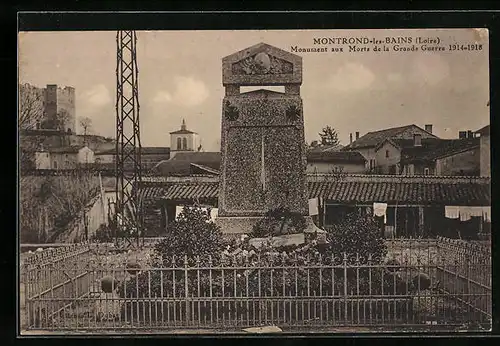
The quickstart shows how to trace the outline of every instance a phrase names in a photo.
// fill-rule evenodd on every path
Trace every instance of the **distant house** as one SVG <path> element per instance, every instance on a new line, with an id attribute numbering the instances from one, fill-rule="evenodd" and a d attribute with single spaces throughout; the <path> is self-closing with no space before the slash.
<path id="1" fill-rule="evenodd" d="M 490 125 L 488 125 L 475 132 L 480 135 L 480 176 L 491 177 L 491 157 L 490 150 L 491 152 L 490 143 Z"/>
<path id="2" fill-rule="evenodd" d="M 108 149 L 106 150 L 100 150 L 95 152 L 95 163 L 98 164 L 110 164 L 115 163 L 116 157 L 116 149 Z"/>
<path id="3" fill-rule="evenodd" d="M 387 139 L 404 139 L 413 140 L 414 135 L 420 135 L 420 138 L 425 139 L 431 138 L 438 139 L 438 137 L 432 134 L 432 125 L 426 125 L 425 130 L 413 124 L 404 126 L 391 128 L 377 131 L 370 132 L 359 138 L 359 132 L 356 132 L 356 140 L 342 149 L 344 151 L 355 151 L 360 153 L 366 160 L 366 167 L 368 170 L 373 172 L 377 166 L 376 161 L 376 148 Z"/>
<path id="4" fill-rule="evenodd" d="M 314 141 L 309 149 L 310 152 L 314 152 L 333 151 L 340 151 L 344 146 L 340 144 L 332 145 L 321 145 L 316 141 Z"/>
<path id="5" fill-rule="evenodd" d="M 401 160 L 399 165 L 400 173 L 407 175 L 427 175 L 450 176 L 479 176 L 480 158 L 479 139 L 475 138 L 467 138 L 463 139 L 437 140 L 422 140 L 419 145 L 412 144 L 407 141 L 393 141 L 400 149 Z"/>
<path id="6" fill-rule="evenodd" d="M 147 171 L 151 169 L 158 163 L 163 160 L 168 160 L 170 157 L 170 148 L 166 147 L 141 147 L 141 157 L 142 169 Z M 111 149 L 99 151 L 95 153 L 96 163 L 103 165 L 107 167 L 112 167 L 116 162 L 116 148 Z"/>
<path id="7" fill-rule="evenodd" d="M 306 173 L 331 173 L 337 171 L 348 173 L 366 173 L 366 160 L 360 153 L 356 152 L 334 151 L 310 151 L 307 155 L 307 164 Z"/>
<path id="8" fill-rule="evenodd" d="M 49 151 L 53 148 L 62 148 L 78 146 L 86 146 L 96 153 L 100 151 L 110 150 L 115 147 L 115 143 L 113 139 L 95 135 L 88 135 L 86 136 L 74 134 L 69 134 L 51 129 L 41 129 L 37 130 L 21 130 L 19 142 L 21 149 L 24 151 L 32 152 L 42 147 Z"/>
<path id="9" fill-rule="evenodd" d="M 164 176 L 185 176 L 197 174 L 219 175 L 221 156 L 219 152 L 181 152 L 183 153 L 178 153 L 170 159 L 159 162 L 152 170 L 155 173 Z"/>
<path id="10" fill-rule="evenodd" d="M 94 163 L 94 152 L 86 146 L 68 146 L 64 147 L 52 148 L 47 150 L 41 149 L 35 152 L 35 165 L 36 169 L 74 169 L 81 165 L 90 164 Z"/>
<path id="11" fill-rule="evenodd" d="M 177 154 L 169 160 L 162 161 L 157 164 L 151 172 L 163 176 L 185 176 L 201 174 L 206 175 L 218 175 L 220 171 L 220 166 L 221 156 L 219 152 L 185 152 Z M 365 172 L 365 160 L 362 155 L 356 152 L 327 152 L 312 151 L 307 154 L 307 173 L 332 173 L 333 170 L 341 170 L 346 173 L 361 173 Z"/>

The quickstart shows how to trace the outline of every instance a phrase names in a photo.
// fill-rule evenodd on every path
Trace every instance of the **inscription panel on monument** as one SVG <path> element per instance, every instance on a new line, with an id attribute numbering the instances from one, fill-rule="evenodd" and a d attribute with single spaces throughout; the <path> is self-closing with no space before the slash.
<path id="1" fill-rule="evenodd" d="M 222 213 L 229 215 L 261 215 L 269 209 L 284 206 L 298 212 L 306 213 L 306 198 L 304 173 L 305 167 L 302 103 L 300 96 L 283 94 L 265 90 L 259 90 L 235 96 L 225 96 L 223 110 L 225 118 L 222 125 L 222 143 L 225 150 L 222 180 L 222 187 L 225 192 L 224 199 L 219 207 Z"/>

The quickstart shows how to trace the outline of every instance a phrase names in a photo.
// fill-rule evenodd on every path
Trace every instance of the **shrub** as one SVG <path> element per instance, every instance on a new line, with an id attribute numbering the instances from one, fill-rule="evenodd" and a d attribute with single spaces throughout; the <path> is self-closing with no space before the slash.
<path id="1" fill-rule="evenodd" d="M 113 237 L 112 232 L 110 228 L 104 224 L 101 224 L 94 234 L 91 238 L 92 241 L 101 242 L 111 242 L 113 241 Z"/>
<path id="2" fill-rule="evenodd" d="M 169 224 L 167 230 L 167 235 L 155 247 L 155 254 L 166 257 L 174 255 L 180 257 L 186 256 L 192 258 L 198 256 L 212 256 L 216 257 L 221 254 L 223 247 L 223 242 L 222 233 L 219 227 L 211 220 L 210 213 L 198 207 L 185 207 L 176 220 Z"/>
<path id="3" fill-rule="evenodd" d="M 369 216 L 360 216 L 354 213 L 345 215 L 347 216 L 327 229 L 327 239 L 329 243 L 329 251 L 336 255 L 341 256 L 345 253 L 348 257 L 350 261 L 354 261 L 358 253 L 360 262 L 366 262 L 370 254 L 372 257 L 372 261 L 381 262 L 387 254 L 387 248 L 383 238 L 381 237 L 379 227 L 373 219 Z"/>
<path id="4" fill-rule="evenodd" d="M 277 236 L 287 234 L 299 233 L 303 232 L 306 227 L 306 222 L 304 216 L 299 213 L 290 211 L 288 208 L 282 207 L 270 210 L 269 210 L 262 219 L 257 222 L 252 229 L 251 236 L 259 238 L 270 236 Z"/>

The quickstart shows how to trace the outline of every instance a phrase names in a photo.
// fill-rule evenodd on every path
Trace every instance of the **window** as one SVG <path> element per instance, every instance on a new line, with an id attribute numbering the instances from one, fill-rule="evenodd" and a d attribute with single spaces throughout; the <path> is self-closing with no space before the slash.
<path id="1" fill-rule="evenodd" d="M 177 138 L 177 150 L 181 150 L 182 148 L 182 140 L 181 138 Z"/>
<path id="2" fill-rule="evenodd" d="M 430 171 L 429 168 L 424 168 L 424 175 L 430 175 Z"/>
<path id="3" fill-rule="evenodd" d="M 56 169 L 57 169 L 57 161 L 53 161 L 53 168 Z"/>
<path id="4" fill-rule="evenodd" d="M 187 139 L 185 138 L 182 139 L 182 144 L 183 150 L 186 150 L 187 148 Z"/>
<path id="5" fill-rule="evenodd" d="M 371 170 L 375 168 L 375 159 L 370 159 L 370 168 Z"/>
<path id="6" fill-rule="evenodd" d="M 389 158 L 389 150 L 386 150 L 385 155 L 386 158 Z"/>

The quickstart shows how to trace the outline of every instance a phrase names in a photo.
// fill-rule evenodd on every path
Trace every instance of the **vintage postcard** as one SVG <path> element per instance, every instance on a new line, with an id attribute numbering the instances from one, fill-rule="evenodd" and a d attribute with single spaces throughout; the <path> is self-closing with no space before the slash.
<path id="1" fill-rule="evenodd" d="M 81 334 L 267 334 L 286 335 L 292 333 L 451 332 L 490 331 L 492 318 L 489 45 L 488 29 L 401 29 L 393 30 L 113 31 L 19 32 L 19 177 L 20 215 L 19 320 L 21 335 Z"/>

